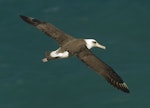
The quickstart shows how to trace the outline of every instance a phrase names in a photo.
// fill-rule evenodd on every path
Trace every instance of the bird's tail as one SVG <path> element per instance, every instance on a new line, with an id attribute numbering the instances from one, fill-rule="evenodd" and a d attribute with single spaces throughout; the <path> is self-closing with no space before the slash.
<path id="1" fill-rule="evenodd" d="M 50 60 L 54 60 L 60 58 L 58 57 L 51 57 L 50 55 L 51 51 L 47 51 L 46 53 L 45 51 L 45 58 L 41 60 L 44 62 L 48 62 Z"/>

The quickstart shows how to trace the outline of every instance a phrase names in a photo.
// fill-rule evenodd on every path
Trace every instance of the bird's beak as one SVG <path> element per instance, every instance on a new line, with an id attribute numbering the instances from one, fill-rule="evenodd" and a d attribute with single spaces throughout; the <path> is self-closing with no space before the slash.
<path id="1" fill-rule="evenodd" d="M 106 47 L 98 43 L 97 42 L 96 47 L 98 47 L 104 49 L 106 49 Z"/>

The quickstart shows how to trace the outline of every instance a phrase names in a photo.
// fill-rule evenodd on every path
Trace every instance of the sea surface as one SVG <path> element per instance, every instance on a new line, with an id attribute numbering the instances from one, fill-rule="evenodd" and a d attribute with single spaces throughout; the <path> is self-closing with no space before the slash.
<path id="1" fill-rule="evenodd" d="M 37 0 L 0 0 L 0 108 L 150 108 L 150 0 Z M 93 47 L 92 52 L 113 68 L 123 79 L 127 84 L 130 90 L 129 94 L 121 92 L 106 82 L 104 78 L 98 75 L 75 57 L 73 57 L 66 59 L 50 61 L 47 63 L 42 63 L 41 59 L 44 58 L 45 51 L 50 51 L 55 50 L 59 47 L 56 42 L 32 26 L 24 22 L 20 19 L 19 15 L 24 15 L 34 17 L 51 23 L 67 33 L 77 38 L 93 38 L 103 45 L 104 45 L 108 48 L 104 50 Z"/>

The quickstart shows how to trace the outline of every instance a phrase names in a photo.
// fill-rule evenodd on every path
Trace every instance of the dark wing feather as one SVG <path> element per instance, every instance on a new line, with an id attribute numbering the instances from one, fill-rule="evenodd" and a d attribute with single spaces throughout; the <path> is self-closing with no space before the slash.
<path id="1" fill-rule="evenodd" d="M 125 83 L 117 73 L 109 66 L 95 56 L 89 49 L 85 48 L 85 49 L 78 53 L 77 56 L 80 60 L 81 58 L 81 61 L 88 65 L 88 66 L 94 70 L 99 74 L 103 76 L 107 81 L 115 87 L 125 92 L 129 93 L 129 90 L 126 84 Z"/>
<path id="2" fill-rule="evenodd" d="M 53 25 L 49 23 L 44 22 L 37 19 L 21 15 L 19 16 L 26 22 L 34 26 L 43 32 L 57 41 L 60 46 L 61 46 L 68 41 L 72 39 L 73 39 L 73 37 L 65 33 L 57 28 Z"/>

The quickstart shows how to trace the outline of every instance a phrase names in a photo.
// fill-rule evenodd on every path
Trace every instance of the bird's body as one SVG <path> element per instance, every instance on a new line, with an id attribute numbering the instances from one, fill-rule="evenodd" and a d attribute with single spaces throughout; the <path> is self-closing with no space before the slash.
<path id="1" fill-rule="evenodd" d="M 74 55 L 77 55 L 78 52 L 81 51 L 85 44 L 85 43 L 86 42 L 81 39 L 72 39 L 71 41 L 67 42 L 65 43 L 67 44 L 65 44 L 61 47 L 54 51 L 48 52 L 46 52 L 46 58 L 43 59 L 43 62 L 48 62 L 46 61 L 50 60 L 58 58 L 60 59 L 63 58 L 67 58 Z M 77 45 L 76 44 L 76 43 L 81 43 Z M 73 48 L 70 46 L 75 46 Z"/>
<path id="2" fill-rule="evenodd" d="M 21 15 L 20 17 L 25 21 L 30 24 L 31 24 L 37 28 L 42 31 L 55 40 L 56 40 L 60 47 L 56 50 L 54 51 L 50 51 L 45 53 L 45 57 L 43 60 L 43 62 L 47 62 L 48 60 L 52 60 L 60 58 L 67 58 L 71 56 L 76 56 L 83 62 L 88 66 L 101 75 L 111 84 L 115 87 L 125 92 L 129 93 L 129 90 L 126 84 L 121 78 L 111 67 L 106 64 L 92 53 L 90 50 L 90 49 L 94 47 L 98 47 L 104 49 L 105 49 L 105 46 L 102 45 L 97 42 L 96 40 L 92 39 L 77 39 L 65 33 L 54 26 L 52 24 L 41 21 L 34 18 L 23 16 Z"/>

